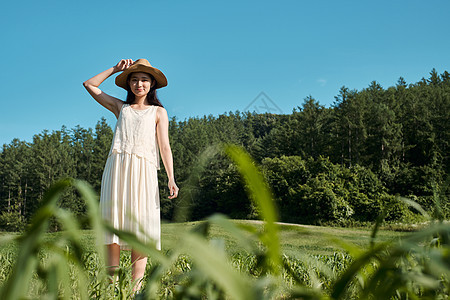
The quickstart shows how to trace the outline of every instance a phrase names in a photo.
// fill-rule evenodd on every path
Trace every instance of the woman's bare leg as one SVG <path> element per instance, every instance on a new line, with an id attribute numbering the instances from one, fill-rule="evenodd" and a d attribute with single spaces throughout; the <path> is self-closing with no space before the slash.
<path id="1" fill-rule="evenodd" d="M 134 288 L 134 291 L 139 291 L 142 285 L 142 279 L 144 275 L 147 262 L 147 256 L 141 254 L 134 250 L 133 249 L 131 253 L 132 269 L 132 278 L 133 282 L 137 282 Z"/>
<path id="2" fill-rule="evenodd" d="M 120 247 L 118 244 L 114 243 L 115 244 L 111 244 L 107 245 L 108 258 L 107 259 L 107 267 L 111 276 L 113 276 L 116 269 L 119 267 L 120 263 Z"/>

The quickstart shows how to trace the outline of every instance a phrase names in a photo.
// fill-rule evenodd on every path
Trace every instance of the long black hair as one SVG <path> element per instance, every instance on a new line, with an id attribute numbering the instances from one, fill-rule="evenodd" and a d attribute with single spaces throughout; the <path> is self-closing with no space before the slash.
<path id="1" fill-rule="evenodd" d="M 159 100 L 157 94 L 156 88 L 155 88 L 157 83 L 155 79 L 151 74 L 147 73 L 150 76 L 153 86 L 151 87 L 146 99 L 149 104 L 152 105 L 163 107 L 163 106 Z M 129 84 L 129 80 L 132 74 L 133 73 L 130 73 L 127 78 L 126 91 L 127 89 L 127 95 L 125 103 L 128 104 L 133 104 L 135 101 L 135 95 L 131 90 Z"/>

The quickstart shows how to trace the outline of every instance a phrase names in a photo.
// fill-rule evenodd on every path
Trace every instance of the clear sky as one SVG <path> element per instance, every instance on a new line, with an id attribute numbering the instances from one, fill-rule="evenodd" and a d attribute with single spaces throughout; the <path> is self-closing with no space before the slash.
<path id="1" fill-rule="evenodd" d="M 375 1 L 262 1 L 229 0 L 225 1 L 113 1 L 78 0 L 66 1 L 2 1 L 0 5 L 0 52 L 2 69 L 0 73 L 0 144 L 8 143 L 14 138 L 31 141 L 33 135 L 47 129 L 51 131 L 61 129 L 62 124 L 72 128 L 79 125 L 85 128 L 93 127 L 103 115 L 110 125 L 115 125 L 115 116 L 94 101 L 81 85 L 83 81 L 114 65 L 122 58 L 146 58 L 165 73 L 169 83 L 167 87 L 160 89 L 158 95 L 170 116 L 182 120 L 192 117 L 242 111 L 252 103 L 261 92 L 275 104 L 282 113 L 291 113 L 294 108 L 302 105 L 304 98 L 310 95 L 327 107 L 332 104 L 341 86 L 361 90 L 375 80 L 385 88 L 395 85 L 400 75 L 409 83 L 417 82 L 434 68 L 440 73 L 450 70 L 450 1 L 381 0 Z M 101 85 L 105 92 L 123 99 L 126 93 L 114 85 L 114 76 Z"/>

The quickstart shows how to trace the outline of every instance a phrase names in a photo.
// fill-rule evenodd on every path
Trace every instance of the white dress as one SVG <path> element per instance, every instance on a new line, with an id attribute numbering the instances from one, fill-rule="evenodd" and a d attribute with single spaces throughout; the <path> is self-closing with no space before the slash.
<path id="1" fill-rule="evenodd" d="M 160 167 L 159 151 L 156 136 L 156 116 L 157 106 L 152 106 L 144 110 L 136 110 L 127 104 L 123 104 L 116 125 L 112 145 L 106 163 L 102 178 L 100 202 L 100 209 L 103 218 L 111 223 L 114 228 L 134 233 L 142 242 L 155 242 L 157 250 L 161 250 L 160 233 L 160 203 L 157 174 Z M 105 244 L 118 243 L 123 249 L 129 247 L 115 235 L 107 233 L 105 237 Z"/>

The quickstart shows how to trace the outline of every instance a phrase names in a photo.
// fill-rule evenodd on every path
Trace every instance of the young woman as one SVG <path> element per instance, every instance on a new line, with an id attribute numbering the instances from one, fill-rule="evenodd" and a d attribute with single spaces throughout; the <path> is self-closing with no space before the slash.
<path id="1" fill-rule="evenodd" d="M 159 168 L 159 152 L 168 176 L 169 199 L 176 198 L 179 190 L 175 182 L 173 168 L 173 159 L 168 134 L 168 116 L 158 99 L 156 89 L 167 86 L 167 79 L 161 71 L 151 66 L 147 60 L 141 58 L 135 62 L 130 59 L 123 59 L 116 65 L 86 81 L 82 84 L 95 100 L 115 115 L 118 120 L 115 129 L 113 141 L 105 167 L 102 179 L 100 202 L 102 217 L 111 223 L 115 228 L 133 232 L 144 242 L 152 241 L 156 243 L 156 247 L 160 250 L 160 214 L 157 172 Z M 119 265 L 120 250 L 127 246 L 115 235 L 107 234 L 106 241 L 108 252 L 108 261 L 112 274 Z M 116 85 L 127 90 L 128 94 L 125 102 L 109 95 L 99 89 L 100 84 L 109 77 L 118 72 L 123 72 L 115 79 Z M 133 265 L 132 274 L 133 280 L 137 283 L 135 290 L 140 289 L 147 261 L 147 257 L 132 249 L 131 257 Z"/>

